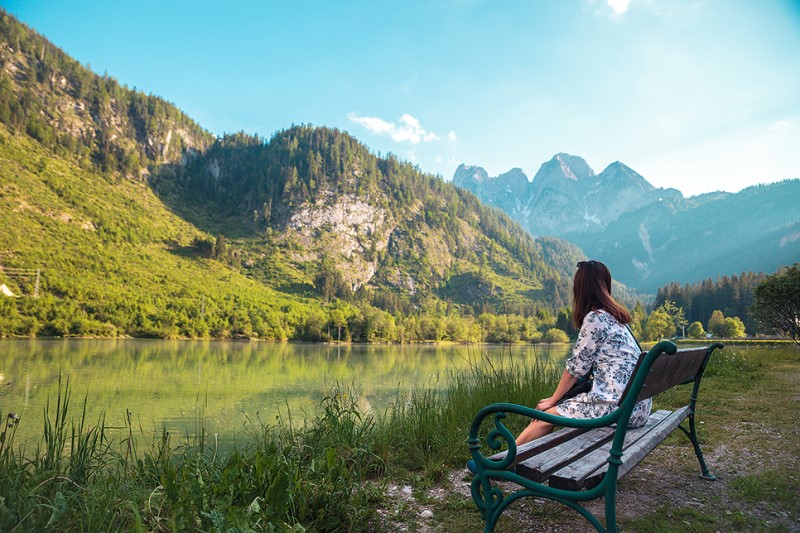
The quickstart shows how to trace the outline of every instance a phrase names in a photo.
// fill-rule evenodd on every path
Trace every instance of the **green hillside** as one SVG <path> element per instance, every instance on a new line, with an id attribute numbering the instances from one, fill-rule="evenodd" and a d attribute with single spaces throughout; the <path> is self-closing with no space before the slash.
<path id="1" fill-rule="evenodd" d="M 0 297 L 0 335 L 71 335 L 384 341 L 498 341 L 535 340 L 554 324 L 568 302 L 570 274 L 581 251 L 561 240 L 535 240 L 498 210 L 485 207 L 473 196 L 392 156 L 378 157 L 348 134 L 327 128 L 294 126 L 267 139 L 240 133 L 214 138 L 170 103 L 95 74 L 6 13 L 0 14 L 0 281 L 19 298 Z"/>
<path id="2" fill-rule="evenodd" d="M 168 337 L 226 337 L 242 335 L 281 339 L 290 336 L 299 319 L 316 302 L 284 296 L 235 272 L 222 263 L 199 255 L 195 244 L 207 238 L 197 229 L 170 212 L 148 187 L 128 180 L 113 181 L 57 158 L 31 139 L 13 136 L 4 128 L 0 128 L 0 249 L 2 265 L 7 268 L 41 269 L 40 298 L 1 298 L 0 334 L 91 335 L 124 335 Z M 34 291 L 30 280 L 21 285 L 7 276 L 11 290 L 26 297 Z"/>

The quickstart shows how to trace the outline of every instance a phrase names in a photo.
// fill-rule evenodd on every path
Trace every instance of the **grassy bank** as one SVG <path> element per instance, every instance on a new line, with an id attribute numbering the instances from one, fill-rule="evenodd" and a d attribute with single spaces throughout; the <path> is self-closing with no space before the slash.
<path id="1" fill-rule="evenodd" d="M 451 374 L 447 391 L 420 390 L 403 395 L 381 416 L 361 411 L 356 390 L 336 385 L 322 403 L 316 417 L 300 424 L 287 417 L 274 426 L 253 419 L 230 450 L 220 450 L 213 435 L 206 434 L 199 418 L 197 437 L 177 437 L 164 432 L 153 437 L 129 422 L 126 428 L 108 428 L 103 419 L 87 420 L 81 401 L 73 399 L 67 382 L 60 387 L 60 393 L 45 410 L 41 443 L 26 449 L 14 445 L 14 434 L 19 423 L 37 423 L 33 420 L 6 419 L 0 443 L 0 531 L 59 530 L 218 531 L 231 529 L 277 531 L 302 530 L 339 531 L 380 529 L 378 509 L 384 506 L 387 485 L 394 479 L 419 478 L 429 485 L 464 460 L 466 431 L 472 416 L 483 404 L 506 399 L 531 404 L 553 386 L 558 373 L 552 367 L 519 365 L 507 360 L 502 369 L 480 359 L 466 369 Z M 0 408 L 6 409 L 0 388 Z"/>
<path id="2" fill-rule="evenodd" d="M 420 390 L 400 397 L 385 413 L 363 413 L 358 406 L 357 392 L 337 385 L 323 401 L 317 415 L 306 423 L 292 423 L 288 417 L 275 427 L 253 420 L 231 451 L 218 449 L 213 435 L 205 434 L 200 418 L 197 439 L 166 434 L 146 435 L 139 427 L 107 428 L 102 420 L 86 420 L 66 383 L 43 415 L 43 438 L 37 446 L 21 449 L 13 443 L 17 421 L 7 417 L 0 438 L 0 531 L 54 530 L 217 531 L 232 529 L 262 531 L 371 531 L 403 526 L 415 530 L 460 531 L 481 529 L 479 514 L 464 490 L 469 480 L 461 473 L 467 456 L 466 437 L 470 420 L 482 406 L 498 400 L 530 405 L 551 392 L 560 374 L 560 368 L 507 364 L 500 368 L 478 360 L 470 368 L 451 374 L 445 391 Z M 799 469 L 800 441 L 792 409 L 800 376 L 800 351 L 791 346 L 727 348 L 711 361 L 702 387 L 698 415 L 701 436 L 711 467 L 721 480 L 710 485 L 694 478 L 694 454 L 683 435 L 673 435 L 624 480 L 620 487 L 621 525 L 629 531 L 686 529 L 704 531 L 732 529 L 791 530 L 799 518 L 800 484 L 786 473 Z M 548 529 L 562 524 L 581 529 L 586 525 L 556 505 L 520 501 L 501 521 L 499 531 Z M 686 390 L 670 392 L 658 398 L 658 407 L 673 407 L 685 400 Z M 525 420 L 509 420 L 510 430 L 519 431 Z M 653 495 L 646 505 L 641 505 L 641 495 Z M 657 483 L 668 472 L 671 479 Z"/>

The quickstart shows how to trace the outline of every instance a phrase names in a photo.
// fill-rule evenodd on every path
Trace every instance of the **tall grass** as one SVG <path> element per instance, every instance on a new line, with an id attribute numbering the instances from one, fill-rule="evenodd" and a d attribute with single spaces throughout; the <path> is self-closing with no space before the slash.
<path id="1" fill-rule="evenodd" d="M 466 441 L 471 421 L 482 407 L 495 402 L 509 402 L 534 406 L 538 400 L 551 394 L 557 385 L 561 370 L 555 366 L 537 360 L 533 363 L 521 364 L 508 355 L 506 360 L 494 362 L 482 356 L 476 361 L 471 361 L 467 368 L 450 372 L 447 377 L 447 387 L 441 391 L 431 387 L 420 389 L 404 395 L 400 394 L 379 422 L 376 433 L 377 448 L 391 465 L 411 470 L 422 470 L 430 475 L 437 476 L 453 466 L 463 463 L 467 455 Z M 521 430 L 528 420 L 510 419 L 507 424 L 511 430 Z"/>
<path id="2" fill-rule="evenodd" d="M 70 416 L 71 391 L 68 383 L 60 385 L 58 397 L 45 407 L 42 440 L 30 457 L 14 447 L 13 438 L 17 419 L 10 416 L 0 435 L 0 531 L 88 531 L 115 530 L 152 531 L 283 530 L 347 531 L 367 527 L 382 492 L 381 484 L 367 481 L 378 479 L 384 468 L 382 460 L 370 449 L 373 421 L 356 408 L 357 397 L 336 387 L 325 400 L 323 412 L 302 428 L 261 426 L 253 439 L 222 454 L 201 424 L 197 434 L 176 444 L 166 430 L 153 437 L 149 445 L 140 450 L 136 443 L 148 438 L 128 420 L 123 439 L 113 443 L 102 417 L 93 425 L 87 424 L 85 405 L 76 418 Z"/>
<path id="3" fill-rule="evenodd" d="M 0 531 L 62 530 L 203 531 L 241 530 L 270 531 L 351 531 L 375 529 L 376 509 L 383 496 L 386 477 L 408 470 L 422 472 L 432 478 L 465 460 L 467 428 L 476 412 L 487 403 L 506 400 L 531 405 L 554 389 L 559 372 L 546 364 L 521 365 L 510 359 L 499 365 L 481 357 L 466 369 L 450 372 L 445 389 L 422 388 L 400 398 L 380 417 L 360 409 L 356 389 L 335 383 L 314 417 L 300 425 L 281 420 L 274 426 L 258 421 L 248 429 L 248 435 L 227 450 L 219 449 L 215 438 L 209 438 L 200 414 L 196 435 L 178 439 L 165 430 L 150 437 L 128 417 L 124 428 L 108 428 L 102 415 L 93 425 L 86 420 L 86 401 L 73 418 L 69 382 L 61 383 L 56 400 L 45 407 L 42 439 L 29 456 L 23 448 L 15 449 L 13 439 L 18 420 L 9 416 L 0 435 Z"/>

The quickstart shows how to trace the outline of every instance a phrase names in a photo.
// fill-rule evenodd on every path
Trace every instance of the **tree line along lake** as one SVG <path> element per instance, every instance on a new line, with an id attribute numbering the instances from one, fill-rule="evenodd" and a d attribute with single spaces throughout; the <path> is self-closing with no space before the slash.
<path id="1" fill-rule="evenodd" d="M 61 383 L 69 382 L 71 397 L 69 418 L 80 419 L 84 397 L 86 401 L 87 424 L 95 424 L 104 413 L 106 426 L 125 434 L 127 411 L 135 429 L 141 427 L 145 435 L 161 433 L 162 426 L 173 435 L 193 437 L 201 421 L 209 434 L 217 434 L 220 444 L 247 438 L 247 425 L 275 424 L 278 417 L 300 422 L 312 416 L 335 383 L 357 390 L 361 408 L 380 416 L 393 401 L 416 389 L 444 389 L 451 371 L 488 362 L 498 368 L 512 363 L 557 362 L 566 356 L 570 345 L 525 344 L 507 345 L 339 345 L 288 343 L 119 339 L 105 340 L 83 339 L 21 340 L 0 340 L 0 407 L 4 416 L 12 411 L 22 418 L 14 442 L 35 446 L 41 437 L 42 415 L 49 398 L 52 417 Z"/>

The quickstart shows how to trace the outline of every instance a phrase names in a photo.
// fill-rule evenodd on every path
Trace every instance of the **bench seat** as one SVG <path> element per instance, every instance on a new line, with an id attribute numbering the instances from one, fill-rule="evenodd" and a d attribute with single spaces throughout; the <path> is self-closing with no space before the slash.
<path id="1" fill-rule="evenodd" d="M 652 413 L 646 425 L 627 431 L 623 447 L 622 463 L 619 467 L 617 478 L 621 478 L 669 435 L 689 415 L 689 407 L 686 406 L 675 411 L 660 410 Z M 565 466 L 549 475 L 549 486 L 569 490 L 589 489 L 598 485 L 602 480 L 608 468 L 608 459 L 611 447 L 610 437 L 592 451 L 579 458 L 574 458 Z"/>

